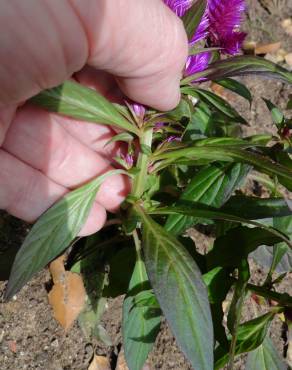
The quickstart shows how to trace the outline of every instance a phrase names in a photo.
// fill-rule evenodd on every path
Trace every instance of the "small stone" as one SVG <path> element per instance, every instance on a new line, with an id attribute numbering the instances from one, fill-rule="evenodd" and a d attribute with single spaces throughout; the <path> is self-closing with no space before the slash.
<path id="1" fill-rule="evenodd" d="M 285 19 L 281 22 L 281 26 L 285 29 L 286 29 L 290 26 L 292 25 L 292 20 L 291 18 L 287 18 Z"/>
<path id="2" fill-rule="evenodd" d="M 53 339 L 51 342 L 51 346 L 55 348 L 57 348 L 59 346 L 58 339 L 54 338 L 56 339 Z"/>

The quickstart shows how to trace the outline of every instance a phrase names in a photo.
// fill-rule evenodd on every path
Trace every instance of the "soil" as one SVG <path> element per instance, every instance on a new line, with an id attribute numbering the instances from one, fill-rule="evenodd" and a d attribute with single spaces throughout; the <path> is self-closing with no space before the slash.
<path id="1" fill-rule="evenodd" d="M 122 297 L 109 301 L 101 322 L 111 337 L 113 346 L 108 347 L 99 342 L 93 343 L 87 341 L 77 323 L 66 333 L 54 319 L 51 307 L 48 303 L 47 288 L 50 283 L 50 275 L 46 269 L 40 273 L 28 284 L 9 303 L 1 303 L 1 299 L 6 283 L 0 281 L 0 370 L 86 370 L 94 352 L 103 355 L 110 356 L 113 362 L 121 346 L 121 313 Z M 292 3 L 287 1 L 249 0 L 248 19 L 245 26 L 249 33 L 248 40 L 263 43 L 282 42 L 281 47 L 292 53 L 292 38 L 285 34 L 280 22 L 292 15 Z M 251 90 L 255 98 L 251 110 L 244 101 L 233 100 L 237 108 L 247 119 L 251 123 L 246 132 L 250 134 L 267 132 L 275 133 L 270 116 L 261 97 L 269 99 L 284 109 L 289 93 L 286 86 L 279 82 L 267 80 L 263 81 L 253 77 L 247 77 L 243 80 Z M 148 363 L 151 370 L 159 369 L 164 370 L 187 370 L 191 368 L 176 344 L 167 324 L 163 322 L 161 332 L 157 339 L 154 349 L 149 358 Z M 4 271 L 7 266 L 7 260 L 3 261 L 3 253 L 10 250 L 12 256 L 29 230 L 27 225 L 2 212 L 0 216 L 0 271 Z M 281 330 L 281 322 L 277 321 L 273 326 L 271 334 L 279 351 L 283 352 L 283 342 L 280 336 Z M 197 232 L 192 235 L 201 248 L 206 249 L 210 242 L 203 234 Z M 264 272 L 253 264 L 253 273 L 254 279 L 257 283 L 263 278 Z M 249 319 L 253 314 L 250 302 L 245 305 L 244 320 Z M 281 288 L 291 294 L 292 292 L 291 281 L 289 277 Z M 236 363 L 236 369 L 244 369 L 245 358 L 241 357 Z"/>

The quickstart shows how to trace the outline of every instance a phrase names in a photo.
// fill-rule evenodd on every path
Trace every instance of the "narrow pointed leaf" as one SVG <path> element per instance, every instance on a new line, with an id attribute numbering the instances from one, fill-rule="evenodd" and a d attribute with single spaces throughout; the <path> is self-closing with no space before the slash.
<path id="1" fill-rule="evenodd" d="M 32 103 L 40 106 L 50 111 L 69 116 L 73 118 L 96 123 L 101 124 L 113 125 L 127 131 L 138 134 L 139 132 L 137 128 L 132 124 L 117 110 L 115 106 L 104 97 L 97 92 L 78 83 L 70 81 L 68 81 L 57 87 L 45 90 L 31 99 Z"/>
<path id="2" fill-rule="evenodd" d="M 221 209 L 222 212 L 231 214 L 248 219 L 261 219 L 275 217 L 280 217 L 292 215 L 292 201 L 287 199 L 279 198 L 262 198 L 250 197 L 242 195 L 237 195 L 230 198 L 226 204 Z"/>
<path id="3" fill-rule="evenodd" d="M 243 124 L 247 124 L 247 121 L 242 117 L 239 114 L 228 102 L 219 96 L 215 94 L 210 91 L 204 89 L 193 87 L 186 87 L 182 89 L 182 92 L 196 97 L 197 95 L 200 100 L 201 100 L 206 103 L 209 107 L 211 106 L 226 116 L 231 120 L 235 122 L 238 122 Z"/>
<path id="4" fill-rule="evenodd" d="M 204 219 L 222 220 L 242 224 L 247 224 L 255 226 L 267 231 L 272 235 L 277 237 L 283 241 L 292 249 L 292 243 L 286 235 L 272 227 L 267 226 L 259 222 L 251 220 L 244 219 L 240 217 L 234 216 L 231 214 L 227 214 L 220 211 L 215 208 L 203 205 L 199 203 L 192 202 L 188 202 L 182 205 L 178 204 L 173 207 L 169 207 L 157 208 L 153 210 L 149 210 L 148 213 L 151 215 L 171 215 L 180 214 L 188 216 L 196 217 Z"/>
<path id="5" fill-rule="evenodd" d="M 234 79 L 228 78 L 224 78 L 226 79 L 221 79 L 213 81 L 215 82 L 219 85 L 237 94 L 247 100 L 251 105 L 252 101 L 252 96 L 250 91 L 245 85 L 238 81 Z"/>
<path id="6" fill-rule="evenodd" d="M 188 200 L 205 204 L 220 208 L 229 198 L 237 187 L 239 187 L 251 168 L 247 165 L 237 164 L 227 164 L 229 165 L 221 166 L 211 165 L 198 172 L 191 181 L 181 196 L 179 200 Z M 165 225 L 166 230 L 175 235 L 177 235 L 196 223 L 195 218 L 186 216 L 179 214 L 181 215 L 173 215 L 169 216 Z"/>
<path id="7" fill-rule="evenodd" d="M 272 62 L 260 57 L 250 56 L 238 56 L 219 61 L 209 65 L 209 66 L 205 71 L 194 74 L 187 77 L 182 81 L 182 84 L 187 84 L 194 80 L 199 78 L 204 77 L 211 80 L 219 79 L 229 77 L 247 75 L 256 75 L 264 77 L 268 77 L 281 80 L 287 83 L 292 84 L 292 73 L 280 66 Z"/>
<path id="8" fill-rule="evenodd" d="M 252 256 L 260 266 L 266 267 L 270 268 L 272 266 L 273 270 L 279 273 L 292 272 L 292 251 L 288 249 L 285 243 L 279 243 L 274 248 L 270 248 L 265 245 L 263 245 L 252 254 Z M 292 216 L 288 216 L 286 217 L 276 217 L 270 222 L 274 227 L 283 232 L 292 240 Z"/>
<path id="9" fill-rule="evenodd" d="M 174 162 L 178 165 L 180 159 L 185 160 L 185 159 L 192 160 L 199 160 L 220 161 L 231 162 L 235 161 L 252 165 L 261 171 L 270 175 L 277 175 L 280 182 L 285 181 L 285 185 L 288 190 L 292 190 L 292 169 L 273 161 L 268 157 L 245 150 L 241 148 L 238 148 L 234 145 L 206 145 L 201 147 L 199 146 L 188 147 L 183 149 L 178 149 L 174 151 L 163 153 L 156 156 L 154 154 L 154 160 L 160 160 L 167 159 L 169 163 Z"/>
<path id="10" fill-rule="evenodd" d="M 194 261 L 183 246 L 178 241 L 147 215 L 144 212 L 138 205 L 136 208 L 141 218 L 143 226 L 143 247 L 144 251 L 146 268 L 150 281 L 162 310 L 168 322 L 179 345 L 195 369 L 208 370 L 213 369 L 213 335 L 212 322 L 207 292 L 198 268 Z"/>
<path id="11" fill-rule="evenodd" d="M 207 2 L 206 0 L 197 0 L 182 18 L 189 41 L 190 40 L 191 40 L 195 33 L 200 23 L 202 17 L 205 11 Z"/>
<path id="12" fill-rule="evenodd" d="M 128 293 L 123 304 L 123 315 L 122 328 L 125 356 L 129 370 L 141 370 L 147 359 L 148 355 L 153 347 L 155 340 L 160 328 L 161 316 L 160 309 L 149 307 L 135 305 L 135 299 L 149 288 L 149 283 L 144 264 L 142 260 L 137 260 L 130 283 Z"/>
<path id="13" fill-rule="evenodd" d="M 12 269 L 5 296 L 7 300 L 16 293 L 30 280 L 32 276 L 43 268 L 52 260 L 65 250 L 78 234 L 86 221 L 96 196 L 97 191 L 104 180 L 108 177 L 116 174 L 125 173 L 121 170 L 114 170 L 108 172 L 85 185 L 71 192 L 63 198 L 42 215 L 31 230 L 17 254 Z"/>
<path id="14" fill-rule="evenodd" d="M 270 338 L 266 337 L 262 344 L 255 350 L 249 353 L 247 360 L 246 366 L 245 370 L 287 370 L 287 366 L 281 358 L 276 349 L 274 344 Z"/>
<path id="15" fill-rule="evenodd" d="M 266 336 L 271 323 L 274 317 L 275 312 L 270 312 L 266 314 L 250 321 L 244 323 L 239 326 L 238 331 L 238 337 L 235 354 L 238 355 L 242 353 L 251 351 L 255 349 L 262 344 Z M 215 353 L 215 370 L 218 370 L 224 367 L 224 365 L 228 362 L 229 358 L 228 347 L 227 349 L 220 345 L 216 348 Z"/>

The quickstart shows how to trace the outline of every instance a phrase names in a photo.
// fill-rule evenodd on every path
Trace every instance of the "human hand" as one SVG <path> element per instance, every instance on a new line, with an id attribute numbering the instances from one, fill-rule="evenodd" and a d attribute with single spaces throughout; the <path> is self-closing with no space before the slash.
<path id="1" fill-rule="evenodd" d="M 181 21 L 159 0 L 25 0 L 11 0 L 0 3 L 0 61 L 0 209 L 4 209 L 13 215 L 31 223 L 56 201 L 70 190 L 110 169 L 113 156 L 123 150 L 116 144 L 103 146 L 115 133 L 108 127 L 74 120 L 46 112 L 23 102 L 44 89 L 58 85 L 78 71 L 74 76 L 79 82 L 94 88 L 111 99 L 117 99 L 120 93 L 117 86 L 128 98 L 164 111 L 175 107 L 179 100 L 179 82 L 187 54 L 187 40 Z M 115 211 L 129 190 L 129 184 L 123 176 L 117 175 L 107 179 L 101 187 L 87 222 L 81 232 L 83 236 L 98 231 L 106 222 L 106 211 Z"/>

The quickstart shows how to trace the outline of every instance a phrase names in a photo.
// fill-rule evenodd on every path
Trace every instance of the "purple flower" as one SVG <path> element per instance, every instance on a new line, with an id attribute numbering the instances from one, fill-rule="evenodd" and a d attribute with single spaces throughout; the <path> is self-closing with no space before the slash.
<path id="1" fill-rule="evenodd" d="M 132 103 L 132 108 L 136 116 L 142 120 L 143 120 L 146 112 L 146 110 L 144 106 L 140 104 L 136 103 L 134 103 L 133 105 Z"/>
<path id="2" fill-rule="evenodd" d="M 209 33 L 209 29 L 208 31 L 209 26 L 209 22 L 208 13 L 207 8 L 195 33 L 192 39 L 191 40 L 190 45 L 193 45 L 198 42 L 204 39 L 206 39 Z"/>
<path id="3" fill-rule="evenodd" d="M 181 137 L 175 136 L 172 136 L 168 137 L 165 141 L 165 143 L 180 142 L 181 142 L 182 138 L 181 140 Z"/>
<path id="4" fill-rule="evenodd" d="M 193 0 L 164 0 L 164 3 L 180 17 L 184 15 L 187 10 L 192 6 L 193 2 Z"/>
<path id="5" fill-rule="evenodd" d="M 121 154 L 121 158 L 125 163 L 126 168 L 128 169 L 132 168 L 134 163 L 134 159 L 133 155 L 128 153 L 129 154 L 123 155 L 125 154 Z"/>
<path id="6" fill-rule="evenodd" d="M 207 68 L 211 58 L 212 54 L 209 52 L 204 52 L 196 55 L 190 56 L 189 56 L 186 63 L 185 74 L 186 76 L 191 75 L 202 71 L 206 69 Z"/>
<path id="7" fill-rule="evenodd" d="M 211 46 L 220 47 L 224 53 L 233 55 L 238 53 L 246 34 L 242 32 L 239 32 L 243 14 L 246 9 L 245 0 L 208 0 L 209 36 Z"/>
<path id="8" fill-rule="evenodd" d="M 202 18 L 197 30 L 190 43 L 192 45 L 204 39 L 209 41 L 209 46 L 219 47 L 221 52 L 233 55 L 238 53 L 246 35 L 245 33 L 239 31 L 242 20 L 242 16 L 246 8 L 246 4 L 245 0 L 208 0 L 206 11 Z M 193 3 L 191 0 L 163 0 L 178 16 L 183 16 Z"/>

